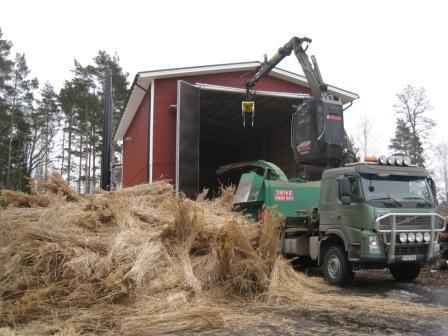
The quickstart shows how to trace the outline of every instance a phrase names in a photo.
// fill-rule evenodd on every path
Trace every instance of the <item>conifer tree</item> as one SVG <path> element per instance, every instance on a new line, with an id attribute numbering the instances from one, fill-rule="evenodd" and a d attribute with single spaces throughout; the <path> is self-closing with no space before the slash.
<path id="1" fill-rule="evenodd" d="M 46 83 L 37 96 L 38 80 L 29 78 L 30 72 L 24 54 L 17 53 L 13 59 L 11 54 L 12 43 L 4 38 L 0 29 L 0 188 L 26 189 L 27 184 L 26 177 L 31 176 L 47 178 L 50 170 L 57 168 L 70 184 L 75 184 L 80 192 L 91 192 L 99 179 L 98 165 L 101 154 L 103 116 L 103 84 L 106 71 L 111 71 L 113 79 L 113 97 L 114 101 L 113 122 L 113 129 L 117 128 L 125 102 L 128 87 L 127 74 L 122 69 L 117 55 L 111 56 L 104 51 L 99 51 L 91 63 L 85 67 L 75 60 L 72 79 L 66 80 L 58 95 L 50 83 Z"/>
<path id="2" fill-rule="evenodd" d="M 43 158 L 43 178 L 48 178 L 50 167 L 53 160 L 52 153 L 54 146 L 53 140 L 57 133 L 60 122 L 60 110 L 58 104 L 58 98 L 53 86 L 47 82 L 41 90 L 40 93 L 41 98 L 38 104 L 38 113 L 42 120 L 42 140 L 41 142 Z"/>
<path id="3" fill-rule="evenodd" d="M 427 112 L 431 109 L 431 105 L 426 95 L 424 88 L 416 88 L 408 84 L 402 92 L 397 95 L 397 102 L 394 106 L 397 118 L 395 137 L 391 141 L 389 148 L 394 151 L 410 156 L 411 161 L 419 165 L 424 166 L 425 161 L 424 156 L 424 146 L 430 131 L 435 125 L 434 121 L 426 116 Z"/>
<path id="4" fill-rule="evenodd" d="M 28 172 L 28 146 L 30 128 L 29 129 L 30 118 L 33 111 L 33 91 L 38 88 L 38 83 L 37 79 L 28 79 L 29 71 L 24 54 L 17 53 L 13 65 L 9 86 L 9 93 L 7 99 L 8 106 L 6 115 L 8 134 L 9 139 L 6 148 L 6 188 L 22 189 L 26 186 L 26 182 L 25 178 Z"/>
<path id="5" fill-rule="evenodd" d="M 6 183 L 7 150 L 9 142 L 9 122 L 10 120 L 8 114 L 9 105 L 8 98 L 10 91 L 9 83 L 12 73 L 13 61 L 9 58 L 12 46 L 11 42 L 3 38 L 3 34 L 0 28 L 0 188 L 5 187 Z"/>

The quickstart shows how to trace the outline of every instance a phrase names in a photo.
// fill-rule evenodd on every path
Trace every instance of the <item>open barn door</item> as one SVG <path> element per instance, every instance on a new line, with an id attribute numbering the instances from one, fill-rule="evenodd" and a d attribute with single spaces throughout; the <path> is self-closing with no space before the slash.
<path id="1" fill-rule="evenodd" d="M 200 90 L 195 86 L 180 80 L 177 83 L 177 110 L 176 133 L 176 192 L 183 192 L 189 197 L 193 197 L 198 193 L 199 185 L 199 164 L 200 108 Z"/>

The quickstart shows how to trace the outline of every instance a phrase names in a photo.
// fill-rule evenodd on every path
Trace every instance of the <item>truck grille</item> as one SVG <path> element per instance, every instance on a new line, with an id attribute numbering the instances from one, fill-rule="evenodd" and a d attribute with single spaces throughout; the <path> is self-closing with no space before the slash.
<path id="1" fill-rule="evenodd" d="M 424 255 L 426 254 L 428 245 L 424 244 L 397 244 L 395 247 L 395 255 Z"/>
<path id="2" fill-rule="evenodd" d="M 396 224 L 395 229 L 398 230 L 431 230 L 431 220 L 434 216 L 434 229 L 439 230 L 444 228 L 445 224 L 445 220 L 437 215 L 403 215 L 397 214 L 393 215 L 391 214 L 377 220 L 378 230 L 391 230 L 394 216 Z"/>

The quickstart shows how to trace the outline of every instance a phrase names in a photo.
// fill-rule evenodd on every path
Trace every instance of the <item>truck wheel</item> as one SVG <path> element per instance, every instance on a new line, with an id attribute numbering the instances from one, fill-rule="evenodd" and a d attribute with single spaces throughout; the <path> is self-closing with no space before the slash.
<path id="1" fill-rule="evenodd" d="M 339 246 L 330 246 L 326 251 L 324 256 L 323 267 L 323 271 L 325 279 L 332 284 L 338 285 L 342 285 L 346 284 L 352 280 L 353 278 L 352 266 L 348 260 L 347 256 L 343 247 Z"/>
<path id="2" fill-rule="evenodd" d="M 395 280 L 401 282 L 409 282 L 415 280 L 418 276 L 420 272 L 421 266 L 418 264 L 398 264 L 394 265 L 391 265 L 389 268 L 390 271 Z"/>

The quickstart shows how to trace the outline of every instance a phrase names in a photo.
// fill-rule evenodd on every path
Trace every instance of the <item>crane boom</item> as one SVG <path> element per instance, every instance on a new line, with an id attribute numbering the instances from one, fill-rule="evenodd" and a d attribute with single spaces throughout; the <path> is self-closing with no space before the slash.
<path id="1" fill-rule="evenodd" d="M 267 76 L 271 71 L 275 67 L 286 57 L 290 55 L 293 51 L 301 66 L 311 90 L 312 96 L 315 98 L 327 98 L 327 86 L 323 81 L 315 56 L 311 56 L 311 63 L 306 52 L 309 45 L 312 41 L 310 38 L 304 37 L 303 38 L 293 37 L 282 47 L 278 49 L 277 53 L 272 56 L 269 60 L 265 59 L 260 66 L 255 69 L 251 78 L 245 82 L 247 96 L 250 96 L 250 91 L 257 83 L 261 79 Z"/>
<path id="2" fill-rule="evenodd" d="M 329 166 L 337 166 L 341 160 L 344 144 L 343 108 L 340 100 L 331 96 L 327 92 L 327 86 L 324 82 L 315 56 L 308 57 L 306 52 L 312 40 L 306 37 L 293 37 L 268 60 L 266 56 L 263 62 L 251 73 L 251 77 L 245 82 L 246 90 L 246 99 L 242 103 L 243 126 L 247 115 L 252 115 L 252 127 L 254 118 L 255 104 L 251 91 L 259 80 L 267 76 L 282 60 L 293 52 L 301 65 L 311 91 L 311 98 L 303 101 L 291 115 L 291 147 L 296 163 Z"/>

